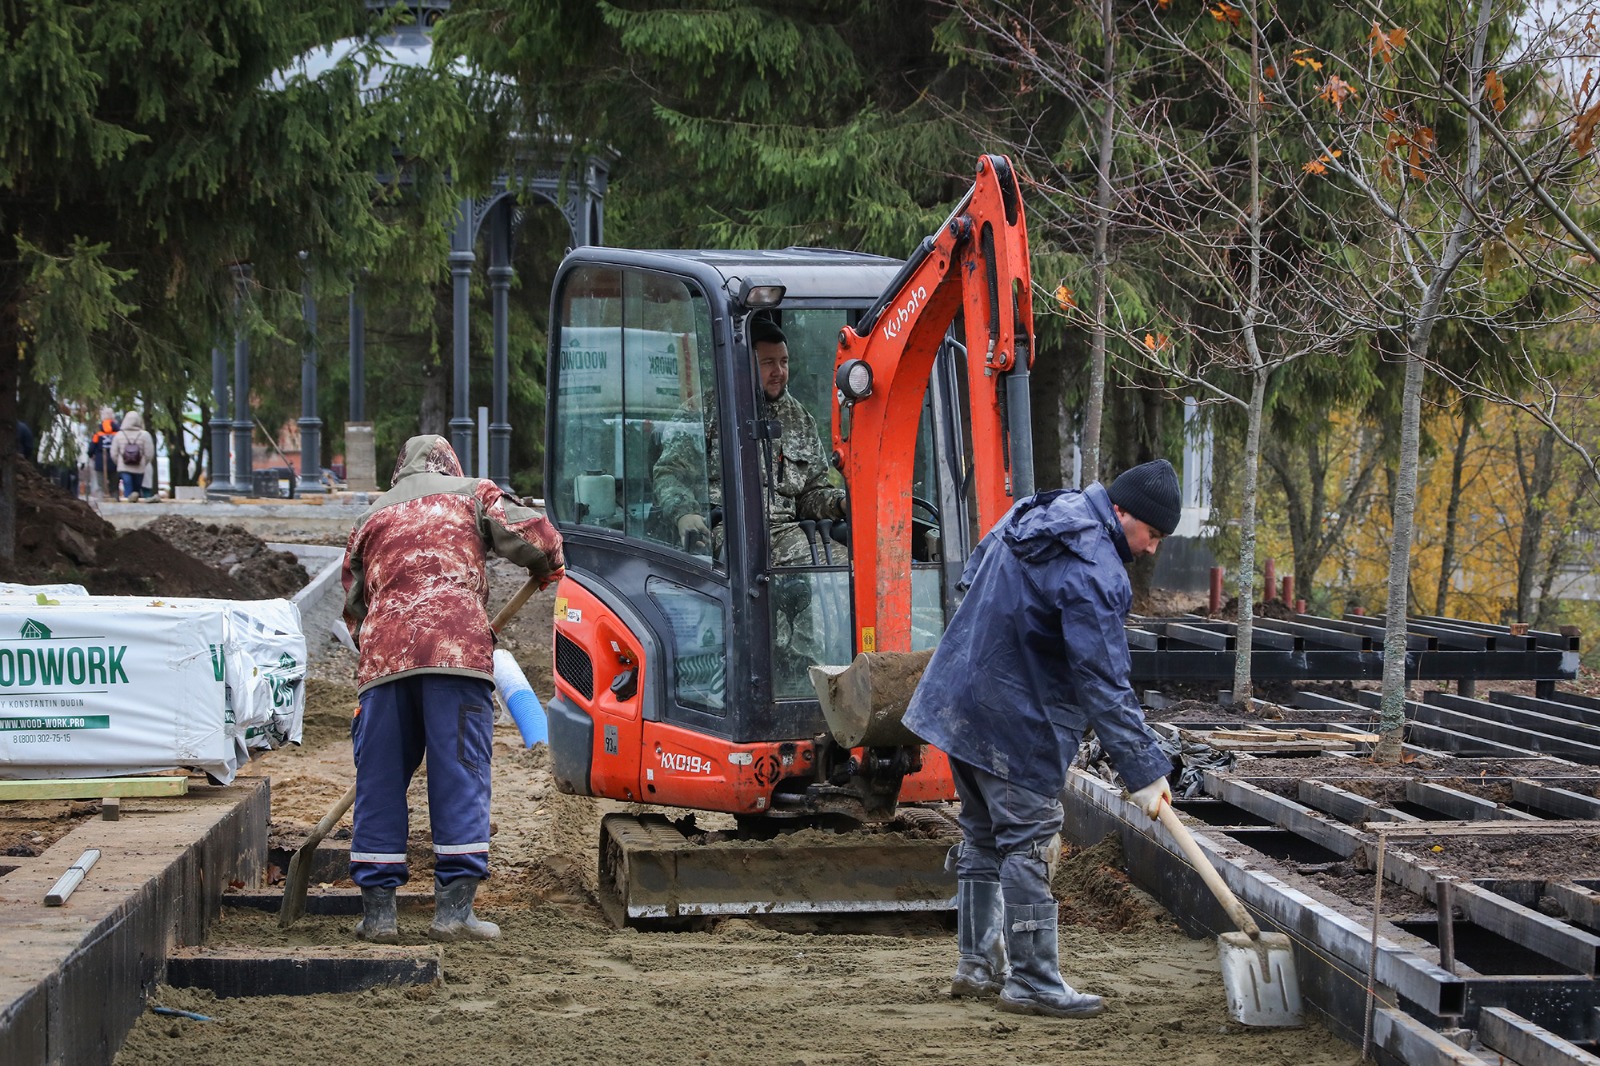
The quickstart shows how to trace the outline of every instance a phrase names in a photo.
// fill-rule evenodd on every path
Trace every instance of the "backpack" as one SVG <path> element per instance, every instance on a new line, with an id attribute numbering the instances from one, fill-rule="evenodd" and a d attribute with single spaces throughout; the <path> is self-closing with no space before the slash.
<path id="1" fill-rule="evenodd" d="M 142 446 L 136 436 L 125 441 L 121 457 L 122 462 L 129 466 L 142 466 L 143 458 Z"/>

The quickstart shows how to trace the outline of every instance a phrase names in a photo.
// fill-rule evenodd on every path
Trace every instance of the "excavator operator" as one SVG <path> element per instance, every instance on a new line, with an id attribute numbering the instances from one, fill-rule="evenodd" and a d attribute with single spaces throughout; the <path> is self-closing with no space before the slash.
<path id="1" fill-rule="evenodd" d="M 781 436 L 771 442 L 771 461 L 762 472 L 763 494 L 769 526 L 773 567 L 812 564 L 816 540 L 800 524 L 801 520 L 842 522 L 846 516 L 844 490 L 830 483 L 828 458 L 814 418 L 788 390 L 788 339 L 772 320 L 756 315 L 749 325 L 763 400 L 761 418 L 781 425 Z M 669 442 L 652 470 L 652 482 L 658 508 L 688 550 L 701 546 L 714 557 L 721 557 L 722 528 L 707 519 L 721 507 L 720 459 L 714 406 L 705 409 L 706 432 L 704 449 L 693 435 L 679 435 Z M 829 557 L 842 564 L 845 556 L 842 547 L 829 549 Z M 707 499 L 701 499 L 694 486 L 708 485 Z"/>
<path id="2" fill-rule="evenodd" d="M 777 436 L 762 440 L 762 496 L 771 544 L 770 565 L 775 568 L 847 564 L 846 547 L 830 540 L 834 526 L 842 527 L 846 516 L 845 491 L 829 480 L 829 461 L 814 418 L 788 389 L 789 359 L 787 339 L 778 324 L 759 314 L 748 323 L 762 398 L 758 417 L 780 428 Z M 705 408 L 705 444 L 694 434 L 678 434 L 666 445 L 652 472 L 653 491 L 662 516 L 686 550 L 721 558 L 724 526 L 708 519 L 722 504 L 715 407 Z M 806 574 L 777 574 L 772 587 L 781 689 L 788 691 L 804 687 L 805 667 L 825 660 L 822 612 L 814 597 L 823 594 Z M 695 486 L 705 486 L 704 501 Z"/>

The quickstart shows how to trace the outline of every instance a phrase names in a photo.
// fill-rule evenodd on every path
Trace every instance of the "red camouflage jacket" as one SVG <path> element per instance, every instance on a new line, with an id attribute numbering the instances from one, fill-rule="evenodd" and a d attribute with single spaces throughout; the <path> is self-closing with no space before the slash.
<path id="1" fill-rule="evenodd" d="M 532 577 L 547 581 L 564 565 L 560 535 L 540 511 L 524 505 L 489 480 L 463 477 L 458 459 L 447 441 L 433 434 L 409 438 L 397 461 L 392 487 L 359 517 L 348 540 L 342 575 L 345 597 L 344 618 L 359 648 L 358 689 L 418 672 L 459 674 L 493 679 L 493 638 L 487 613 L 487 556 L 491 552 L 528 569 Z"/>

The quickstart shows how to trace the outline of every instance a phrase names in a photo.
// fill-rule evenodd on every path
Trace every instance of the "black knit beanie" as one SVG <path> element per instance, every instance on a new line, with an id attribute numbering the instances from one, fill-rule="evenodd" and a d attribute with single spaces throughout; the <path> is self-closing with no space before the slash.
<path id="1" fill-rule="evenodd" d="M 1164 536 L 1171 535 L 1179 523 L 1181 508 L 1181 492 L 1176 472 L 1167 460 L 1157 459 L 1129 469 L 1115 479 L 1107 489 L 1111 502 L 1133 517 L 1150 525 Z"/>

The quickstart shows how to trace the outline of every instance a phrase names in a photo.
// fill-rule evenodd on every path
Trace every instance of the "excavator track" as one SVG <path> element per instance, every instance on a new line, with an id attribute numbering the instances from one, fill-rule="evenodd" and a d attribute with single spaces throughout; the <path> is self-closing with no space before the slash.
<path id="1" fill-rule="evenodd" d="M 727 915 L 872 913 L 953 910 L 956 885 L 954 873 L 944 870 L 946 853 L 961 837 L 956 823 L 940 809 L 903 807 L 892 821 L 842 832 L 808 827 L 780 833 L 770 839 L 684 830 L 661 814 L 609 814 L 602 820 L 599 865 L 599 899 L 610 920 L 619 927 Z"/>

